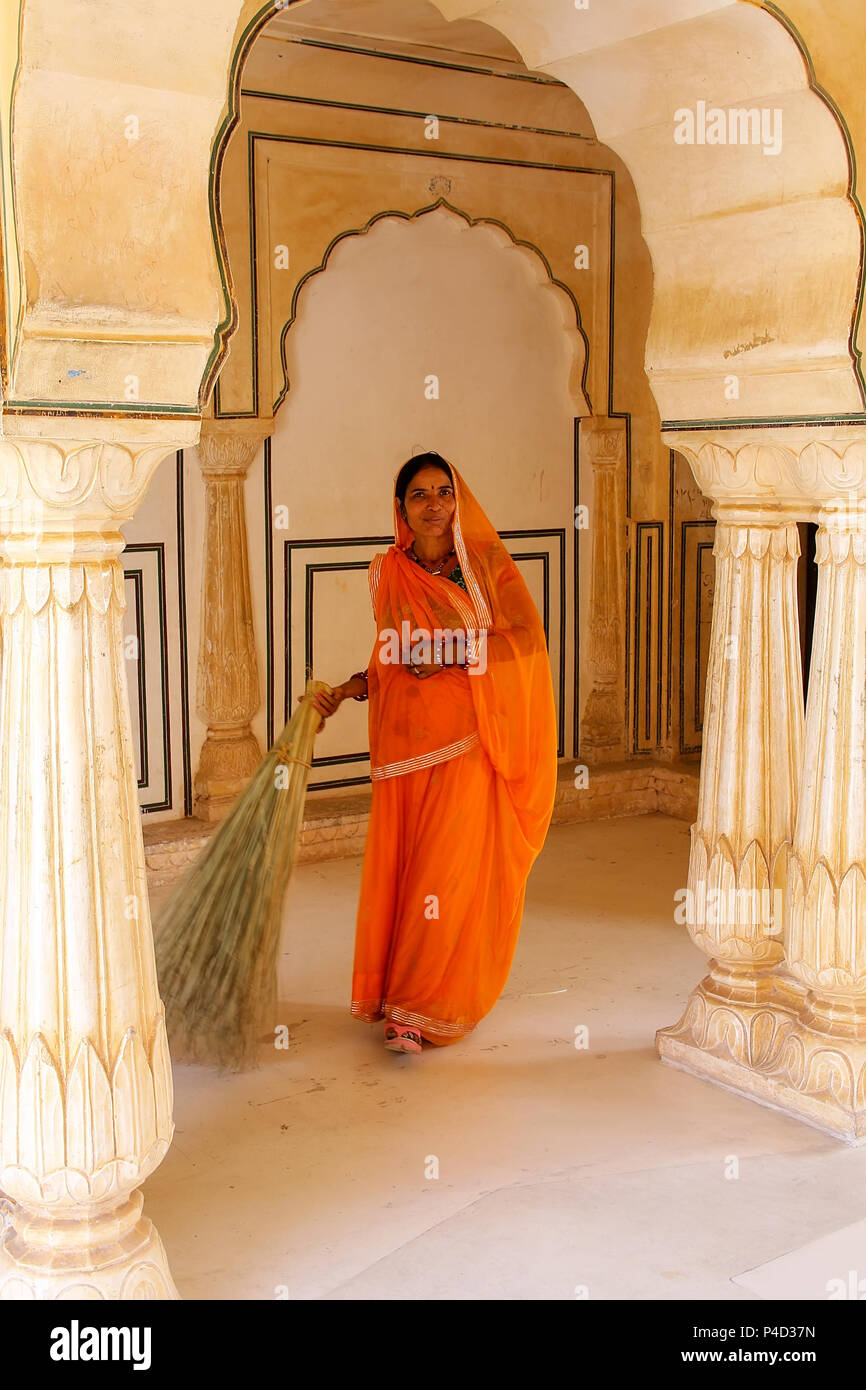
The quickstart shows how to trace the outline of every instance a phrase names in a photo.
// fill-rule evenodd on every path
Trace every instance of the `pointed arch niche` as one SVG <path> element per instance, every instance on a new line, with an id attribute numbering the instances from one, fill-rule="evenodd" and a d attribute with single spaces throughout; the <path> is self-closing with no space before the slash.
<path id="1" fill-rule="evenodd" d="M 264 574 L 268 607 L 266 716 L 276 731 L 300 688 L 308 662 L 323 679 L 336 681 L 367 664 L 373 636 L 365 570 L 373 554 L 392 542 L 390 488 L 398 466 L 413 453 L 433 448 L 455 462 L 509 543 L 547 626 L 563 753 L 567 751 L 575 691 L 574 595 L 576 475 L 576 420 L 590 413 L 584 389 L 588 354 L 574 297 L 554 281 L 541 254 L 516 242 L 503 226 L 474 220 L 441 203 L 411 216 L 382 214 L 358 232 L 335 239 L 318 273 L 308 276 L 295 298 L 292 318 L 281 338 L 286 383 L 266 459 L 264 517 L 271 518 Z M 353 706 L 320 736 L 312 785 L 329 787 L 365 780 L 368 770 L 365 709 Z"/>

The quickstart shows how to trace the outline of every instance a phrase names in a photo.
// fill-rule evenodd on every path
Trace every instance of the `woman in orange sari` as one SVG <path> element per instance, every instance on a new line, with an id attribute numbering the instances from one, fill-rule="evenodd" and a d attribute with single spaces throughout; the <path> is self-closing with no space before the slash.
<path id="1" fill-rule="evenodd" d="M 410 458 L 395 481 L 395 546 L 375 557 L 368 572 L 378 635 L 369 668 L 315 700 L 325 719 L 347 698 L 369 699 L 372 802 L 357 921 L 351 1012 L 363 1021 L 385 1020 L 385 1044 L 393 1050 L 421 1052 L 422 1039 L 441 1046 L 458 1040 L 491 1010 L 505 985 L 516 946 L 528 873 L 544 842 L 553 807 L 557 768 L 554 704 L 545 636 L 538 612 L 512 558 L 458 472 L 436 453 Z"/>

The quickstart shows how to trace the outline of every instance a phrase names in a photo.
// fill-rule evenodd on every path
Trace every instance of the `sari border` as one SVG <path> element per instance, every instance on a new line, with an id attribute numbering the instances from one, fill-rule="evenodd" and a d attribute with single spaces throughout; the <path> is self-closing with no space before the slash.
<path id="1" fill-rule="evenodd" d="M 462 739 L 426 754 L 398 762 L 377 766 L 371 766 L 370 776 L 373 782 L 428 768 L 461 755 L 480 743 L 479 734 L 477 730 Z"/>
<path id="2" fill-rule="evenodd" d="M 368 569 L 368 581 L 374 613 L 375 615 L 379 587 L 380 583 L 382 566 L 385 556 L 380 552 L 373 556 Z"/>
<path id="3" fill-rule="evenodd" d="M 476 1022 L 448 1022 L 423 1015 L 399 1005 L 391 1005 L 382 999 L 351 1001 L 351 1012 L 352 1016 L 368 1022 L 375 1022 L 387 1017 L 392 1018 L 399 1023 L 410 1024 L 427 1029 L 429 1032 L 449 1037 L 459 1037 L 476 1028 Z"/>
<path id="4" fill-rule="evenodd" d="M 463 536 L 460 515 L 460 507 L 458 498 L 453 525 L 455 547 L 463 574 L 466 579 L 470 597 L 474 603 L 477 626 L 489 629 L 492 625 L 492 616 L 474 573 Z"/>

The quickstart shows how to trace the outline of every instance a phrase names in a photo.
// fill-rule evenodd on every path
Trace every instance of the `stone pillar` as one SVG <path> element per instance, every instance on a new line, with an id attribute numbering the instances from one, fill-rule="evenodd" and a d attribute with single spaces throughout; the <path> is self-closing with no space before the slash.
<path id="1" fill-rule="evenodd" d="M 830 1107 L 846 1116 L 853 1138 L 866 1137 L 866 496 L 826 502 L 819 515 L 817 543 L 818 587 L 800 804 L 791 859 L 786 924 L 786 953 L 790 971 L 807 990 L 799 1036 L 784 1059 L 806 1109 L 826 1124 Z"/>
<path id="2" fill-rule="evenodd" d="M 746 520 L 728 519 L 723 509 L 717 512 L 714 551 L 716 580 L 708 671 L 698 812 L 691 834 L 686 921 L 693 939 L 710 958 L 712 971 L 700 989 L 717 997 L 754 1003 L 773 992 L 773 970 L 783 959 L 783 893 L 787 857 L 793 834 L 803 730 L 803 698 L 796 583 L 799 542 L 796 522 L 753 513 Z"/>
<path id="3" fill-rule="evenodd" d="M 580 753 L 596 763 L 618 761 L 626 755 L 625 634 L 625 483 L 627 439 L 624 421 L 589 416 L 580 423 L 581 450 L 590 460 L 593 482 L 593 501 L 591 513 L 592 563 L 589 608 L 587 665 L 590 690 L 580 718 Z"/>
<path id="4" fill-rule="evenodd" d="M 812 517 L 842 477 L 866 484 L 866 438 L 828 428 L 729 432 L 717 440 L 698 433 L 666 435 L 672 448 L 682 451 L 717 514 L 716 583 L 701 766 L 701 791 L 689 862 L 687 906 L 689 931 L 710 958 L 710 972 L 692 994 L 681 1022 L 656 1034 L 661 1058 L 852 1138 L 853 1124 L 828 1094 L 826 1065 L 819 1066 L 825 1096 L 818 1102 L 803 1059 L 820 1004 L 808 994 L 810 979 L 791 955 L 792 944 L 811 938 L 816 961 L 816 906 L 800 886 L 823 878 L 808 871 L 816 841 L 808 837 L 816 806 L 839 806 L 826 746 L 828 699 L 856 703 L 856 671 L 848 651 L 848 666 L 827 667 L 827 642 L 838 641 L 838 630 L 827 632 L 829 590 L 825 563 L 823 608 L 816 615 L 808 722 L 803 730 L 795 567 L 798 544 L 795 520 Z M 840 848 L 847 834 L 836 811 L 824 823 L 824 849 Z M 844 905 L 845 932 L 854 929 L 848 902 Z"/>
<path id="5" fill-rule="evenodd" d="M 851 1141 L 866 1135 L 866 700 L 866 434 L 823 428 L 811 432 L 770 430 L 718 441 L 672 435 L 671 444 L 685 453 L 702 488 L 716 502 L 718 565 L 698 820 L 692 834 L 689 887 L 761 888 L 765 882 L 777 891 L 771 923 L 744 924 L 739 903 L 726 904 L 715 923 L 691 922 L 692 935 L 713 959 L 709 976 L 695 989 L 680 1023 L 657 1034 L 662 1058 L 798 1116 Z M 793 561 L 797 547 L 794 517 L 819 516 L 819 588 L 805 730 L 802 725 Z M 783 941 L 778 939 L 779 887 L 783 887 Z"/>
<path id="6" fill-rule="evenodd" d="M 204 421 L 198 451 L 205 484 L 205 543 L 197 685 L 197 711 L 208 727 L 195 778 L 195 815 L 213 822 L 226 814 L 261 762 L 263 753 L 249 723 L 261 704 L 250 586 L 244 495 L 245 478 L 264 436 L 261 423 L 254 422 L 255 432 L 244 430 L 242 423 Z"/>
<path id="7" fill-rule="evenodd" d="M 787 858 L 793 836 L 803 732 L 803 706 L 796 577 L 799 538 L 795 521 L 757 510 L 738 516 L 719 508 L 714 546 L 716 580 L 707 682 L 698 812 L 692 828 L 686 899 L 686 923 L 693 940 L 709 956 L 710 972 L 694 991 L 679 1025 L 659 1032 L 658 1047 L 663 1058 L 704 1071 L 705 1055 L 713 1056 L 721 1043 L 727 1055 L 749 1068 L 767 1041 L 759 1020 L 763 1007 L 781 993 L 780 968 L 783 962 L 784 889 Z"/>
<path id="8" fill-rule="evenodd" d="M 168 452 L 193 442 L 198 422 L 166 428 L 157 422 L 27 419 L 22 436 L 9 437 L 17 422 L 7 417 L 0 443 L 0 749 L 0 1190 L 10 1201 L 0 1245 L 0 1299 L 176 1298 L 160 1238 L 142 1211 L 141 1183 L 163 1158 L 172 1138 L 172 1077 L 154 961 L 122 639 L 124 591 L 119 523 L 132 516 L 157 465 Z M 78 438 L 57 438 L 63 427 L 76 431 Z M 123 429 L 124 444 L 110 435 Z"/>

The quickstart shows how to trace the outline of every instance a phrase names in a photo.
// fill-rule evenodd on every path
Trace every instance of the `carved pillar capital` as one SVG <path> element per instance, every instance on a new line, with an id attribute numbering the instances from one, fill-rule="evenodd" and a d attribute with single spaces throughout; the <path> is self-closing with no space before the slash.
<path id="1" fill-rule="evenodd" d="M 252 421 L 248 422 L 203 420 L 198 447 L 199 459 L 202 473 L 205 478 L 234 477 L 244 478 L 265 438 L 271 434 L 273 422 Z"/>
<path id="2" fill-rule="evenodd" d="M 593 465 L 608 463 L 614 466 L 618 464 L 625 465 L 627 456 L 627 444 L 626 421 L 622 419 L 594 415 L 583 417 L 580 422 L 580 436 L 581 448 L 585 449 Z"/>
<path id="3" fill-rule="evenodd" d="M 16 554 L 16 536 L 25 539 L 31 556 L 37 551 L 42 558 L 63 559 L 64 551 L 56 548 L 60 538 L 78 537 L 77 553 L 85 553 L 87 535 L 119 534 L 118 527 L 133 515 L 159 463 L 170 453 L 195 441 L 195 434 L 185 422 L 172 432 L 162 426 L 155 439 L 141 434 L 140 428 L 117 421 L 118 436 L 106 437 L 105 421 L 74 420 L 75 432 L 50 437 L 43 427 L 61 422 L 42 419 L 5 421 L 0 439 L 0 534 L 7 559 Z M 10 422 L 16 425 L 19 433 L 7 434 Z"/>
<path id="4" fill-rule="evenodd" d="M 750 429 L 708 431 L 686 430 L 664 432 L 663 440 L 686 458 L 702 491 L 720 508 L 748 517 L 780 515 L 803 519 L 812 518 L 818 508 L 840 497 L 866 496 L 866 426 L 785 427 L 757 425 Z"/>

